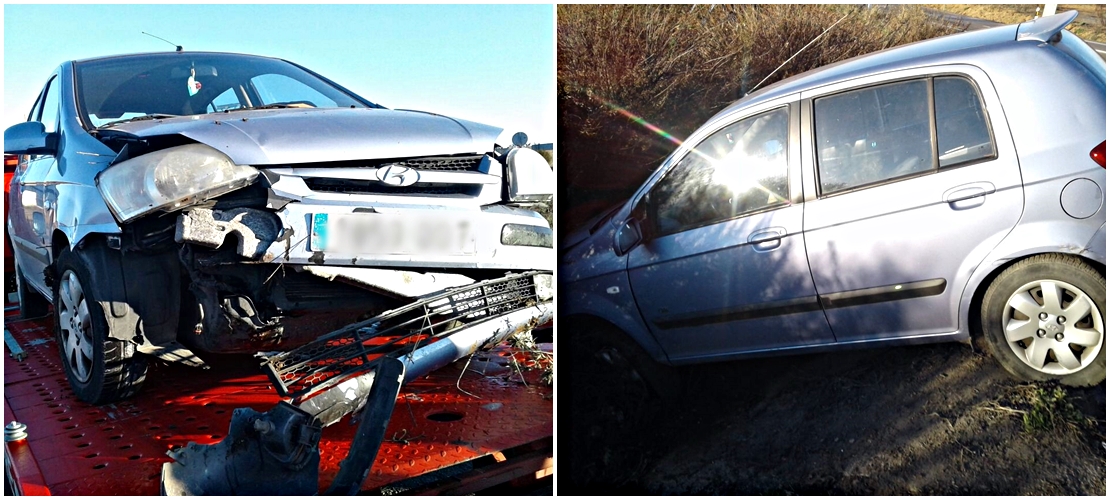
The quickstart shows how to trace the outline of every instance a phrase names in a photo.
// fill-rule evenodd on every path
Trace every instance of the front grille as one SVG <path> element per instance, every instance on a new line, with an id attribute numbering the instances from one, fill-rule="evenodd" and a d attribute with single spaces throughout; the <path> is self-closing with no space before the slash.
<path id="1" fill-rule="evenodd" d="M 309 168 L 377 168 L 387 165 L 397 165 L 423 171 L 472 172 L 479 172 L 485 155 L 472 155 L 438 156 L 392 159 L 368 160 L 357 160 L 321 163 L 308 163 L 289 165 L 290 167 Z"/>
<path id="2" fill-rule="evenodd" d="M 394 161 L 385 162 L 378 165 L 391 164 L 399 164 L 403 166 L 420 170 L 443 171 L 478 171 L 484 155 L 476 155 L 472 156 L 434 157 L 408 159 L 394 162 Z"/>
<path id="3" fill-rule="evenodd" d="M 373 181 L 327 178 L 303 178 L 307 186 L 311 191 L 351 194 L 372 194 L 395 195 L 424 196 L 478 196 L 482 185 L 466 184 L 453 184 L 421 183 L 411 186 L 401 187 L 389 186 Z"/>
<path id="4" fill-rule="evenodd" d="M 412 352 L 438 338 L 443 338 L 474 324 L 492 320 L 509 313 L 531 307 L 544 301 L 539 295 L 533 276 L 551 272 L 531 271 L 448 290 L 330 333 L 296 349 L 269 357 L 263 366 L 281 397 L 302 398 L 329 388 L 349 377 L 372 368 L 380 356 Z"/>

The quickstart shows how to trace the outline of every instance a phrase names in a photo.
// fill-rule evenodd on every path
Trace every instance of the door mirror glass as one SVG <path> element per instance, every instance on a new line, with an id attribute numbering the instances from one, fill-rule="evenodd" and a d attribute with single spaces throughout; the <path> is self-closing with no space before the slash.
<path id="1" fill-rule="evenodd" d="M 624 255 L 642 241 L 642 235 L 640 229 L 640 225 L 638 221 L 634 219 L 629 219 L 617 230 L 615 238 L 615 250 L 618 255 Z"/>

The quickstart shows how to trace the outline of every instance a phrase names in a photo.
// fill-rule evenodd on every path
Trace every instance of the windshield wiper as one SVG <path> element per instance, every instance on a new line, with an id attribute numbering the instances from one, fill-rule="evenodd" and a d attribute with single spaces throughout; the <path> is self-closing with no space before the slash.
<path id="1" fill-rule="evenodd" d="M 315 107 L 301 103 L 272 103 L 269 104 L 251 107 L 242 107 L 224 110 L 219 111 L 226 113 L 230 112 L 243 111 L 269 109 L 278 109 L 291 108 L 310 109 Z"/>
<path id="2" fill-rule="evenodd" d="M 131 122 L 155 119 L 170 118 L 176 117 L 180 115 L 162 114 L 155 113 L 131 118 L 113 121 L 96 127 L 97 129 L 106 128 L 114 125 Z"/>

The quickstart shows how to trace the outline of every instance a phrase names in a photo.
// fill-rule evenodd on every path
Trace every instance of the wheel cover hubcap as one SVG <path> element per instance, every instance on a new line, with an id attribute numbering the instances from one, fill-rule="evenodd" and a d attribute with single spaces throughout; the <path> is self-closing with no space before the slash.
<path id="1" fill-rule="evenodd" d="M 93 352 L 91 322 L 88 301 L 77 276 L 72 270 L 67 270 L 62 277 L 59 287 L 59 296 L 60 300 L 56 307 L 58 311 L 57 321 L 62 333 L 63 349 L 67 364 L 75 378 L 81 382 L 87 382 L 91 376 L 93 363 Z"/>
<path id="2" fill-rule="evenodd" d="M 1007 343 L 1018 359 L 1037 371 L 1053 375 L 1067 375 L 1084 369 L 1095 360 L 1102 348 L 1104 337 L 1104 326 L 1103 319 L 1094 301 L 1080 289 L 1066 282 L 1055 280 L 1038 280 L 1022 286 L 1008 298 L 1003 314 L 1002 325 Z"/>

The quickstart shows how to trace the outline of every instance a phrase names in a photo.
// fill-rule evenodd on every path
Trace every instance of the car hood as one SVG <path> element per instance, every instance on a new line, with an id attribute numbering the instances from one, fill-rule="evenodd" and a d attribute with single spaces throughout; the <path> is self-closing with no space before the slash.
<path id="1" fill-rule="evenodd" d="M 352 160 L 396 158 L 488 152 L 492 150 L 500 128 L 424 112 L 368 108 L 314 108 L 310 109 L 276 109 L 230 112 L 123 123 L 106 128 L 116 133 L 122 132 L 139 137 L 181 135 L 224 152 L 238 165 L 274 165 Z"/>

